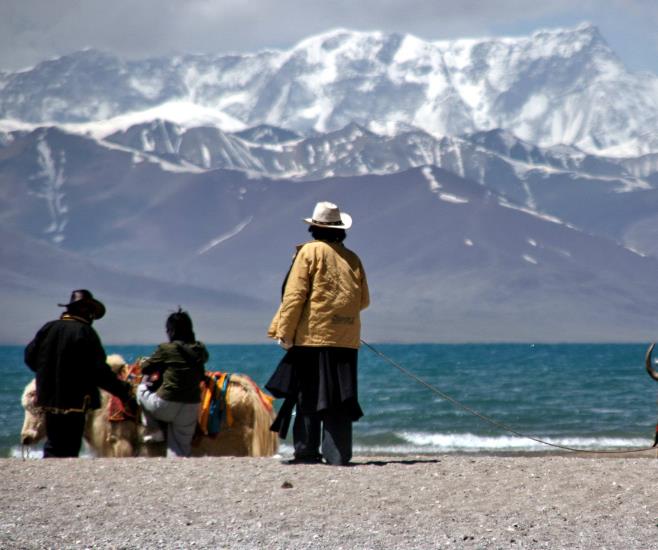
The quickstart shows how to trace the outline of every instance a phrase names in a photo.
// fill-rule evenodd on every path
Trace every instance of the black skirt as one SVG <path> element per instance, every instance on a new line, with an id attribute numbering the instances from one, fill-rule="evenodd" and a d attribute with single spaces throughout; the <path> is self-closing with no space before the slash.
<path id="1" fill-rule="evenodd" d="M 283 414 L 291 414 L 292 404 L 296 404 L 300 413 L 307 414 L 340 414 L 356 421 L 364 415 L 358 401 L 357 365 L 358 361 L 358 350 L 350 348 L 326 347 L 300 347 L 292 347 L 282 359 L 265 387 L 274 397 L 287 399 L 282 408 Z M 273 429 L 280 432 L 280 424 L 275 422 Z"/>

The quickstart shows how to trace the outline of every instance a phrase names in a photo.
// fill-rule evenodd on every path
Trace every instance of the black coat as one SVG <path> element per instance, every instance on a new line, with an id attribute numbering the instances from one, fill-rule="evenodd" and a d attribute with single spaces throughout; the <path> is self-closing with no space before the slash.
<path id="1" fill-rule="evenodd" d="M 270 429 L 279 433 L 285 439 L 288 429 L 293 407 L 297 407 L 298 412 L 309 415 L 318 413 L 321 417 L 336 414 L 349 417 L 351 421 L 356 421 L 364 415 L 358 400 L 357 373 L 358 350 L 350 348 L 326 347 L 308 347 L 296 346 L 288 350 L 265 386 L 275 398 L 285 398 L 276 419 Z"/>
<path id="2" fill-rule="evenodd" d="M 61 319 L 49 322 L 41 328 L 25 350 L 25 363 L 36 373 L 37 395 L 37 405 L 56 411 L 83 411 L 89 408 L 100 408 L 99 387 L 127 401 L 130 396 L 130 385 L 118 379 L 106 363 L 106 355 L 98 335 L 90 324 L 79 318 L 64 314 Z"/>

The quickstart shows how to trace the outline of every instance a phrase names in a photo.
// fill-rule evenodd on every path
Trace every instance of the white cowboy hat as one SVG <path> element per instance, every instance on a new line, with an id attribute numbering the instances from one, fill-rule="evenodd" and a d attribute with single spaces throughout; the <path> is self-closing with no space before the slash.
<path id="1" fill-rule="evenodd" d="M 315 226 L 333 229 L 349 229 L 352 224 L 352 219 L 350 215 L 346 213 L 341 213 L 337 205 L 330 202 L 323 201 L 317 203 L 315 207 L 311 218 L 305 218 L 304 221 L 309 224 Z"/>

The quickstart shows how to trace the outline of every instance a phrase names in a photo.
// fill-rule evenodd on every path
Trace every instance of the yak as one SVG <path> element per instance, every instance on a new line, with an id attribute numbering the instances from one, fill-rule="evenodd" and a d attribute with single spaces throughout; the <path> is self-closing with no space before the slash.
<path id="1" fill-rule="evenodd" d="M 232 374 L 228 383 L 227 407 L 231 412 L 232 421 L 229 426 L 225 418 L 220 431 L 215 435 L 198 434 L 193 443 L 192 456 L 272 456 L 277 452 L 278 446 L 277 434 L 269 430 L 274 418 L 274 411 L 254 382 L 246 375 Z M 118 418 L 113 408 L 112 396 L 101 390 L 101 408 L 87 412 L 84 439 L 97 457 L 163 456 L 165 452 L 164 444 L 143 444 L 143 427 L 137 418 L 124 415 Z M 21 438 L 22 445 L 32 445 L 45 438 L 45 414 L 36 404 L 36 383 L 34 379 L 25 386 L 21 401 L 25 412 Z M 119 376 L 125 376 L 129 367 L 120 355 L 108 355 L 108 363 Z"/>

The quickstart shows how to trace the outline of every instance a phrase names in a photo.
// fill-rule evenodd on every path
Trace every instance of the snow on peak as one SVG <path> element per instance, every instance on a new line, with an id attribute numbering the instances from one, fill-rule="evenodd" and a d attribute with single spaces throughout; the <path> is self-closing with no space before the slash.
<path id="1" fill-rule="evenodd" d="M 0 93 L 0 118 L 37 123 L 96 123 L 152 114 L 189 126 L 192 119 L 230 131 L 267 124 L 301 133 L 334 131 L 354 122 L 365 128 L 390 133 L 411 125 L 438 137 L 502 128 L 531 143 L 545 147 L 570 144 L 589 152 L 640 155 L 658 150 L 658 76 L 628 73 L 594 25 L 585 23 L 574 28 L 541 30 L 529 36 L 461 39 L 450 41 L 426 41 L 413 35 L 336 29 L 304 39 L 287 51 L 265 51 L 241 55 L 193 55 L 125 62 L 109 54 L 89 50 L 40 64 L 30 71 L 5 75 Z"/>
<path id="2" fill-rule="evenodd" d="M 98 122 L 59 125 L 66 130 L 77 133 L 84 133 L 92 136 L 97 139 L 101 139 L 119 131 L 124 131 L 133 126 L 149 122 L 167 121 L 185 128 L 190 128 L 202 126 L 220 127 L 230 131 L 239 131 L 245 129 L 244 124 L 223 112 L 185 101 L 172 101 L 153 108 L 121 115 Z"/>

